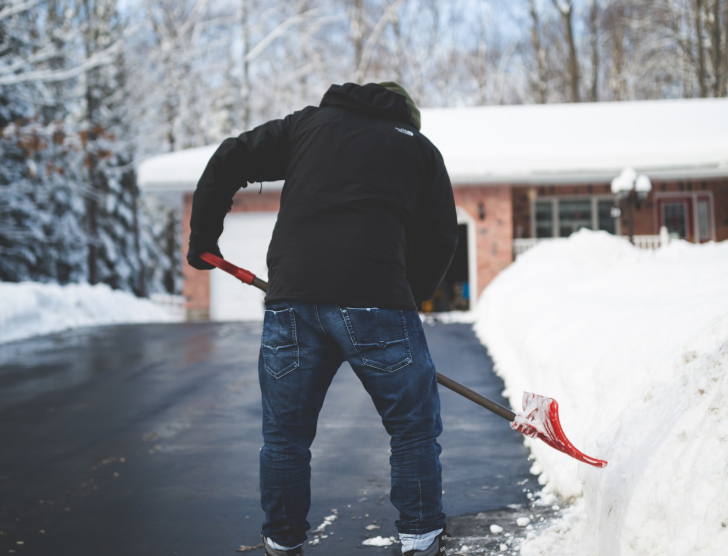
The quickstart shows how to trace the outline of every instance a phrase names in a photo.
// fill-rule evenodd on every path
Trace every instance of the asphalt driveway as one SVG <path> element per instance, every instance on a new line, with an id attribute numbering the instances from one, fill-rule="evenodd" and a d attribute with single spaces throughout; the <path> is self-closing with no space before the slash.
<path id="1" fill-rule="evenodd" d="M 0 346 L 0 553 L 59 556 L 233 555 L 238 547 L 258 545 L 262 517 L 258 497 L 258 452 L 262 443 L 257 368 L 260 323 L 191 323 L 187 324 L 120 326 L 78 330 Z M 313 447 L 313 504 L 309 519 L 315 529 L 328 515 L 337 517 L 317 535 L 310 535 L 309 555 L 397 554 L 397 545 L 381 548 L 361 546 L 368 537 L 395 536 L 395 512 L 389 502 L 388 438 L 372 403 L 347 364 L 338 371 L 322 411 L 317 439 Z M 464 537 L 486 528 L 491 511 L 528 506 L 528 492 L 538 489 L 520 436 L 509 429 L 506 422 L 441 387 L 444 431 L 442 436 L 445 509 L 454 531 Z M 492 372 L 490 357 L 466 324 L 437 324 L 424 327 L 439 371 L 502 403 L 502 381 Z"/>

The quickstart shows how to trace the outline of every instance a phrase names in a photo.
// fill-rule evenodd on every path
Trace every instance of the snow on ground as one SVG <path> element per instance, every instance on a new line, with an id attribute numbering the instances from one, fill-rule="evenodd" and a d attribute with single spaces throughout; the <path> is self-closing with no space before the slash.
<path id="1" fill-rule="evenodd" d="M 452 312 L 430 313 L 420 313 L 421 321 L 430 324 L 441 323 L 445 324 L 458 323 L 474 323 L 477 319 L 477 313 L 474 311 L 450 311 Z"/>
<path id="2" fill-rule="evenodd" d="M 64 286 L 31 282 L 13 283 L 0 282 L 0 343 L 7 342 L 77 327 L 97 325 L 148 322 L 168 322 L 174 320 L 166 311 L 148 300 L 138 298 L 129 293 L 111 289 L 108 285 L 70 284 Z"/>
<path id="3" fill-rule="evenodd" d="M 535 458 L 534 471 L 540 474 L 545 503 L 553 503 L 553 494 L 573 502 L 560 519 L 538 535 L 532 533 L 522 547 L 522 555 L 599 556 L 721 555 L 728 544 L 728 283 L 728 242 L 698 246 L 679 241 L 655 252 L 635 249 L 625 240 L 600 232 L 581 231 L 567 239 L 544 243 L 523 255 L 488 287 L 480 301 L 476 332 L 491 352 L 513 408 L 519 409 L 523 390 L 551 396 L 559 402 L 562 425 L 568 438 L 584 453 L 610 461 L 604 470 L 581 464 L 535 440 L 525 439 Z"/>

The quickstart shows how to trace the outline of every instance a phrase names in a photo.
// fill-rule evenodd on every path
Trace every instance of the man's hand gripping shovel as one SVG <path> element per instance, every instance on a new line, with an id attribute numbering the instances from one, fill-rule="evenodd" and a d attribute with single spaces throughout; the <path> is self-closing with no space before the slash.
<path id="1" fill-rule="evenodd" d="M 585 455 L 570 442 L 564 433 L 559 420 L 558 403 L 554 399 L 532 393 L 524 392 L 523 399 L 523 411 L 516 414 L 509 409 L 477 393 L 449 378 L 437 372 L 438 383 L 446 387 L 509 421 L 511 428 L 520 432 L 532 438 L 539 438 L 550 446 L 580 461 L 596 467 L 602 468 L 607 466 L 608 462 Z M 248 271 L 238 267 L 211 253 L 203 253 L 200 257 L 206 262 L 230 274 L 244 283 L 255 286 L 266 293 L 268 284 Z"/>

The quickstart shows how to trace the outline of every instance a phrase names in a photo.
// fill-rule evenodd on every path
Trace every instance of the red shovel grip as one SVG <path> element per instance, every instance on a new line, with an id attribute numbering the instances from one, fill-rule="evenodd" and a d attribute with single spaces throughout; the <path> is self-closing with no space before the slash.
<path id="1" fill-rule="evenodd" d="M 208 252 L 200 255 L 201 259 L 210 264 L 230 274 L 236 278 L 247 284 L 252 285 L 255 278 L 256 278 L 254 274 L 244 269 L 238 267 L 213 254 Z"/>

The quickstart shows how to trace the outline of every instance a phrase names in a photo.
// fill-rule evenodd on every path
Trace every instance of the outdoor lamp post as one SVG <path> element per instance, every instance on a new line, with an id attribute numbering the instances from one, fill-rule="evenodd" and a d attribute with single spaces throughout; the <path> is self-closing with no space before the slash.
<path id="1" fill-rule="evenodd" d="M 634 169 L 630 168 L 625 168 L 618 177 L 614 178 L 611 183 L 611 187 L 612 193 L 616 195 L 619 201 L 626 200 L 627 204 L 628 217 L 629 237 L 630 242 L 634 245 L 634 223 L 633 206 L 639 203 L 646 198 L 652 188 L 651 181 L 648 176 L 642 174 L 638 175 Z"/>

